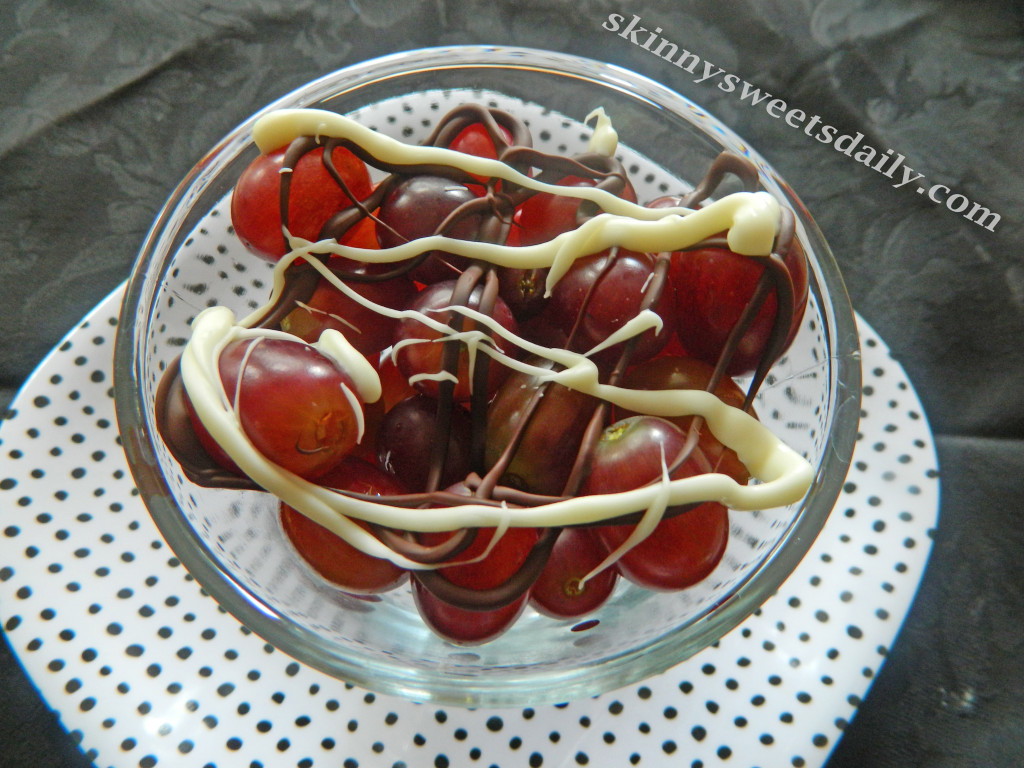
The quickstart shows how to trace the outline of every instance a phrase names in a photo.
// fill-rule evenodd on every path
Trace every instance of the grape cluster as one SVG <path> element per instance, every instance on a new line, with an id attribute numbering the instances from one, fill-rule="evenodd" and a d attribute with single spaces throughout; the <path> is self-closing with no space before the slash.
<path id="1" fill-rule="evenodd" d="M 583 495 L 614 493 L 715 471 L 747 484 L 747 467 L 694 416 L 670 419 L 628 411 L 538 374 L 559 369 L 557 358 L 537 350 L 563 350 L 588 355 L 604 382 L 637 390 L 702 389 L 751 414 L 755 391 L 797 331 L 806 301 L 808 271 L 786 214 L 770 257 L 756 260 L 731 252 L 722 234 L 675 252 L 642 253 L 615 246 L 578 258 L 548 291 L 548 268 L 505 267 L 431 246 L 396 264 L 311 253 L 287 266 L 285 289 L 255 325 L 285 333 L 232 341 L 218 359 L 221 381 L 247 438 L 268 460 L 296 475 L 343 494 L 421 510 L 475 503 L 529 507 Z M 328 240 L 368 251 L 392 248 L 439 235 L 453 240 L 523 247 L 548 242 L 602 212 L 592 201 L 572 195 L 575 188 L 599 188 L 635 204 L 637 196 L 621 163 L 597 151 L 566 158 L 534 150 L 527 126 L 508 112 L 466 104 L 447 114 L 424 144 L 500 161 L 524 175 L 565 189 L 560 195 L 465 171 L 456 164 L 400 165 L 385 162 L 354 142 L 305 136 L 257 158 L 241 176 L 232 197 L 232 225 L 245 246 L 264 259 L 280 260 L 295 242 Z M 483 643 L 510 627 L 527 604 L 554 618 L 579 618 L 604 603 L 620 577 L 653 590 L 683 589 L 706 577 L 722 557 L 728 538 L 728 510 L 716 501 L 667 508 L 651 532 L 644 514 L 631 513 L 586 526 L 467 528 L 437 533 L 415 532 L 356 522 L 414 569 L 357 549 L 282 501 L 282 526 L 298 551 L 320 574 L 350 593 L 374 593 L 392 589 L 410 577 L 421 617 L 440 635 L 458 643 Z M 173 367 L 164 382 L 161 432 L 192 479 L 205 485 L 243 487 L 251 483 L 205 428 Z M 313 346 L 326 331 L 339 332 L 373 366 L 381 383 L 382 397 L 366 404 L 348 371 Z M 743 158 L 723 154 L 692 193 L 647 202 L 647 207 L 700 207 L 730 174 L 754 191 L 757 173 Z M 657 318 L 640 333 L 627 333 L 629 324 L 643 314 Z M 748 374 L 754 381 L 745 392 L 731 378 Z M 318 258 L 336 280 L 326 280 L 311 261 Z M 371 183 L 368 165 L 386 173 L 382 182 Z"/>

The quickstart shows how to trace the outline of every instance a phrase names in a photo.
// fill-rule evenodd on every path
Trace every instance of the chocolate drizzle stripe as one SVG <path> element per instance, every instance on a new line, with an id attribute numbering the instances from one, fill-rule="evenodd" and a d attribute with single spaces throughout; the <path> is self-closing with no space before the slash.
<path id="1" fill-rule="evenodd" d="M 431 571 L 415 571 L 412 576 L 426 589 L 444 602 L 462 609 L 480 611 L 496 610 L 511 604 L 523 596 L 539 576 L 550 555 L 561 528 L 548 528 L 543 531 L 532 549 L 516 572 L 500 585 L 486 589 L 474 589 L 453 583 L 444 576 L 443 569 Z"/>

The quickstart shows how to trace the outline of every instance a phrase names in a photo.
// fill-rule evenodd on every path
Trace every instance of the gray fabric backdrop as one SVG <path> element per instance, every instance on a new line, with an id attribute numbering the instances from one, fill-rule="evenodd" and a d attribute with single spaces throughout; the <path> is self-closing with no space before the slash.
<path id="1" fill-rule="evenodd" d="M 265 0 L 57 2 L 17 0 L 0 7 L 0 406 L 4 407 L 44 355 L 83 315 L 123 280 L 154 214 L 179 179 L 209 146 L 259 106 L 324 72 L 373 56 L 410 48 L 451 43 L 501 43 L 556 49 L 614 62 L 656 78 L 706 106 L 768 157 L 812 209 L 844 272 L 855 308 L 877 329 L 910 374 L 935 430 L 943 476 L 943 502 L 933 559 L 910 617 L 871 693 L 831 759 L 828 768 L 1010 766 L 1024 761 L 1024 664 L 1022 543 L 1024 404 L 1024 257 L 1021 253 L 1024 171 L 1020 142 L 1024 125 L 1024 15 L 1013 0 L 958 3 L 948 0 L 649 1 L 630 5 L 600 0 L 328 2 Z M 1002 216 L 988 228 L 910 191 L 827 145 L 671 65 L 600 25 L 612 14 L 634 15 L 712 62 L 873 145 L 905 155 L 905 165 Z M 0 642 L 0 766 L 77 766 L 81 760 Z M 949 691 L 973 694 L 971 709 L 949 707 Z"/>

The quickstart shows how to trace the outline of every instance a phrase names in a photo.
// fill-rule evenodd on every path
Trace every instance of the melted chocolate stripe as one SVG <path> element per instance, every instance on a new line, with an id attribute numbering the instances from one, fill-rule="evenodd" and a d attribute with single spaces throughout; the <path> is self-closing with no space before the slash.
<path id="1" fill-rule="evenodd" d="M 284 288 L 275 303 L 254 323 L 254 327 L 269 328 L 278 327 L 283 319 L 296 307 L 299 302 L 305 302 L 309 300 L 316 288 L 320 278 L 317 272 L 312 267 L 305 263 L 296 262 L 289 266 L 285 276 Z"/>
<path id="2" fill-rule="evenodd" d="M 472 528 L 463 528 L 458 530 L 448 539 L 440 544 L 433 546 L 426 546 L 394 530 L 380 526 L 372 525 L 371 529 L 379 539 L 397 553 L 402 555 L 415 562 L 427 565 L 442 563 L 460 554 L 472 545 L 480 529 Z"/>
<path id="3" fill-rule="evenodd" d="M 749 409 L 756 394 L 766 378 L 771 367 L 784 354 L 787 344 L 789 331 L 796 312 L 794 287 L 791 273 L 783 255 L 791 250 L 795 227 L 795 222 L 792 212 L 783 208 L 782 224 L 775 248 L 766 261 L 766 267 L 764 275 L 768 276 L 776 296 L 776 312 L 765 349 L 754 373 L 743 406 L 744 410 Z"/>
<path id="4" fill-rule="evenodd" d="M 504 473 L 515 456 L 538 407 L 550 386 L 554 386 L 552 382 L 543 382 L 534 389 L 520 419 L 508 441 L 494 464 L 481 479 L 475 491 L 475 495 L 479 497 L 488 497 L 494 494 L 498 486 L 498 481 Z"/>
<path id="5" fill-rule="evenodd" d="M 544 530 L 537 542 L 518 570 L 502 584 L 492 588 L 479 590 L 454 584 L 439 571 L 415 571 L 411 576 L 420 582 L 422 586 L 444 602 L 463 609 L 480 611 L 495 610 L 511 604 L 524 595 L 537 579 L 548 560 L 561 528 L 549 528 Z"/>
<path id="6" fill-rule="evenodd" d="M 320 146 L 313 137 L 306 136 L 295 139 L 286 149 L 280 174 L 279 216 L 284 229 L 290 230 L 290 189 L 294 170 L 300 159 Z M 282 239 L 286 252 L 290 249 L 287 239 L 282 230 Z"/>
<path id="7" fill-rule="evenodd" d="M 432 444 L 433 448 L 427 482 L 427 490 L 431 491 L 439 488 L 447 459 L 452 412 L 455 406 L 454 399 L 455 382 L 447 377 L 438 381 L 438 393 L 435 426 Z M 471 265 L 456 282 L 449 303 L 454 306 L 468 306 L 475 286 L 484 271 L 479 265 Z M 453 338 L 442 342 L 443 348 L 441 366 L 441 371 L 456 377 L 461 350 L 461 343 Z M 461 331 L 465 319 L 462 313 L 449 313 L 447 324 L 456 332 Z"/>
<path id="8" fill-rule="evenodd" d="M 665 254 L 659 254 L 654 260 L 654 267 L 650 281 L 646 288 L 638 311 L 653 310 L 660 300 L 668 282 L 668 277 L 671 258 Z M 609 377 L 609 383 L 619 385 L 630 363 L 636 347 L 639 343 L 640 336 L 634 336 L 623 343 L 623 350 L 614 368 Z"/>
<path id="9" fill-rule="evenodd" d="M 339 240 L 354 226 L 364 218 L 372 219 L 379 226 L 387 226 L 373 213 L 380 205 L 384 198 L 398 180 L 396 176 L 389 176 L 378 184 L 364 200 L 359 201 L 335 214 L 326 221 L 319 235 L 320 239 L 332 239 Z M 369 277 L 356 273 L 350 278 L 356 280 L 371 281 Z"/>
<path id="10" fill-rule="evenodd" d="M 568 335 L 566 342 L 566 347 L 571 349 L 580 328 L 586 317 L 586 313 L 597 287 L 613 268 L 618 258 L 619 250 L 618 246 L 613 246 L 601 266 L 600 270 L 588 288 L 581 305 L 580 311 Z"/>
<path id="11" fill-rule="evenodd" d="M 438 125 L 424 143 L 435 146 L 448 147 L 464 129 L 475 123 L 482 124 L 495 146 L 499 159 L 504 150 L 513 146 L 532 146 L 532 135 L 523 121 L 506 111 L 475 104 L 464 104 L 452 109 Z M 499 127 L 505 127 L 512 135 L 511 142 L 507 141 Z"/>
<path id="12" fill-rule="evenodd" d="M 470 446 L 470 466 L 472 471 L 480 472 L 484 471 L 489 394 L 488 389 L 491 365 L 496 363 L 486 354 L 477 354 L 475 357 L 470 402 L 471 431 Z M 498 280 L 494 268 L 488 268 L 485 275 L 478 311 L 487 316 L 493 316 L 498 298 Z M 490 330 L 485 326 L 479 329 L 488 339 L 491 335 Z"/>
<path id="13" fill-rule="evenodd" d="M 739 179 L 745 191 L 752 192 L 759 188 L 759 175 L 756 167 L 749 159 L 730 152 L 722 152 L 712 162 L 704 177 L 693 190 L 681 198 L 681 205 L 692 208 L 709 197 L 714 193 L 721 184 L 727 174 L 732 174 Z"/>

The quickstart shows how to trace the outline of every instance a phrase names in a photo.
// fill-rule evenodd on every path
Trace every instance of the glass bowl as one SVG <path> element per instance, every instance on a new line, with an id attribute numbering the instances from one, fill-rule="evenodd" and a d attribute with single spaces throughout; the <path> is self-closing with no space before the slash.
<path id="1" fill-rule="evenodd" d="M 127 286 L 115 352 L 116 407 L 125 451 L 144 503 L 173 551 L 206 591 L 250 629 L 287 654 L 340 679 L 379 692 L 466 707 L 535 705 L 599 694 L 665 671 L 733 629 L 772 595 L 802 559 L 830 513 L 845 478 L 856 435 L 859 414 L 860 362 L 854 315 L 834 260 L 809 214 L 782 178 L 740 138 L 695 104 L 651 80 L 618 67 L 561 53 L 505 47 L 454 47 L 409 51 L 351 66 L 311 82 L 246 120 L 203 157 L 166 202 L 143 246 Z M 529 610 L 500 638 L 479 646 L 452 645 L 432 633 L 418 617 L 408 585 L 369 601 L 343 593 L 313 573 L 294 552 L 281 529 L 276 500 L 267 493 L 201 488 L 187 480 L 155 429 L 154 398 L 163 372 L 182 351 L 192 318 L 205 307 L 223 303 L 243 316 L 267 299 L 271 267 L 243 249 L 230 228 L 229 201 L 233 183 L 257 152 L 252 141 L 252 125 L 262 113 L 284 107 L 316 107 L 338 112 L 409 143 L 420 140 L 449 107 L 465 101 L 498 105 L 526 119 L 539 147 L 567 154 L 586 150 L 590 132 L 581 122 L 597 106 L 605 108 L 620 136 L 619 152 L 642 201 L 688 190 L 723 149 L 743 155 L 756 165 L 763 188 L 796 213 L 798 237 L 809 260 L 810 301 L 802 326 L 789 352 L 775 365 L 755 404 L 762 421 L 814 466 L 813 486 L 802 502 L 784 508 L 730 514 L 730 542 L 716 570 L 700 584 L 679 592 L 653 592 L 621 582 L 610 600 L 585 623 L 544 617 Z"/>

